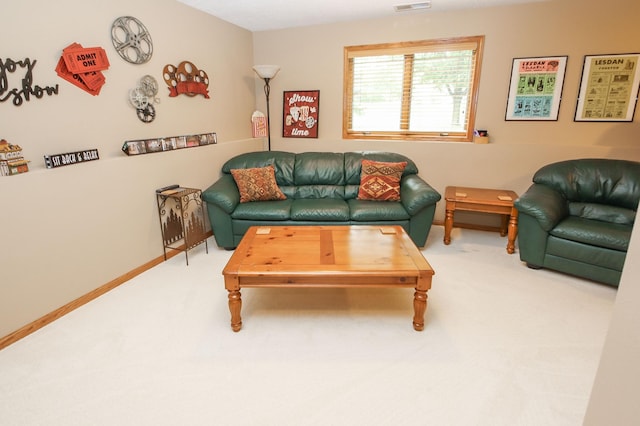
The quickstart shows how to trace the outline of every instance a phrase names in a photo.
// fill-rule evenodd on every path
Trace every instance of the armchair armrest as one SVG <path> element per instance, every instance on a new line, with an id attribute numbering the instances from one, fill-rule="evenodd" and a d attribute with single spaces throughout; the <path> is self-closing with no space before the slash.
<path id="1" fill-rule="evenodd" d="M 434 205 L 441 199 L 441 195 L 420 177 L 414 174 L 403 177 L 400 186 L 401 202 L 411 216 L 416 214 L 426 207 L 429 206 Z"/>
<path id="2" fill-rule="evenodd" d="M 547 186 L 540 184 L 533 184 L 527 191 L 514 202 L 514 204 L 520 214 L 526 214 L 536 219 L 539 223 L 542 229 L 548 232 L 558 223 L 569 214 L 568 204 L 562 194 Z"/>
<path id="3" fill-rule="evenodd" d="M 228 174 L 224 174 L 220 179 L 213 184 L 202 193 L 202 199 L 209 203 L 218 206 L 223 211 L 228 214 L 232 213 L 240 201 L 240 195 L 236 184 L 232 176 Z"/>

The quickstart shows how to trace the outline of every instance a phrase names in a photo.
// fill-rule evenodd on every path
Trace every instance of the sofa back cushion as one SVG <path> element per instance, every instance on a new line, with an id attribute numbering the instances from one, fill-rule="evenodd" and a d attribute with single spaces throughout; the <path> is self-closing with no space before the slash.
<path id="1" fill-rule="evenodd" d="M 320 152 L 307 152 L 295 154 L 294 182 L 296 186 L 307 185 L 344 185 L 344 154 L 340 153 Z"/>
<path id="2" fill-rule="evenodd" d="M 570 202 L 568 206 L 570 215 L 599 221 L 629 225 L 633 225 L 636 217 L 636 211 L 621 207 L 591 203 L 574 202 Z"/>
<path id="3" fill-rule="evenodd" d="M 275 173 L 276 181 L 279 186 L 294 186 L 294 175 L 293 173 L 295 161 L 295 154 L 287 152 L 273 151 L 262 151 L 258 152 L 252 152 L 241 154 L 230 159 L 222 166 L 222 173 L 231 174 L 231 169 L 238 169 L 259 168 L 273 165 L 275 169 Z"/>
<path id="4" fill-rule="evenodd" d="M 638 203 L 640 199 L 640 163 L 626 160 L 602 159 L 579 159 L 564 161 L 550 164 L 543 167 L 534 174 L 533 182 L 551 187 L 563 195 L 568 202 L 609 205 L 637 211 Z M 582 208 L 578 205 L 577 210 Z"/>
<path id="5" fill-rule="evenodd" d="M 362 159 L 385 162 L 407 162 L 406 166 L 402 176 L 419 173 L 417 167 L 413 161 L 401 154 L 386 152 L 370 151 L 341 153 L 327 152 L 313 152 L 295 153 L 279 151 L 261 151 L 241 154 L 230 159 L 222 166 L 222 172 L 229 175 L 233 169 L 259 168 L 274 165 L 276 182 L 283 193 L 289 198 L 334 198 L 353 199 L 357 197 L 360 183 Z"/>
<path id="6" fill-rule="evenodd" d="M 299 199 L 335 198 L 344 199 L 344 156 L 342 153 L 322 152 L 306 152 L 296 154 L 294 172 L 295 193 L 294 198 Z"/>

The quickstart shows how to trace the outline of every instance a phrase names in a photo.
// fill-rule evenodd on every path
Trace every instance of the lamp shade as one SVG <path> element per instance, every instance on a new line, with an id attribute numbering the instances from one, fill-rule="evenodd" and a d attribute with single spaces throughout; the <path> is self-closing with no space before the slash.
<path id="1" fill-rule="evenodd" d="M 254 71 L 258 74 L 258 76 L 264 79 L 268 78 L 272 78 L 277 74 L 280 69 L 280 67 L 276 65 L 257 65 L 253 66 Z"/>

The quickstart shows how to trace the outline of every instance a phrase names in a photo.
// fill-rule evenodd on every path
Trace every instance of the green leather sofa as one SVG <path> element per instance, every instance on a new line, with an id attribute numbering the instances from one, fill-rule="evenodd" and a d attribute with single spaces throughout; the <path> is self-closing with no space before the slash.
<path id="1" fill-rule="evenodd" d="M 519 212 L 518 243 L 520 259 L 532 268 L 546 268 L 570 274 L 617 287 L 619 282 L 625 259 L 640 197 L 640 163 L 624 160 L 602 159 L 578 159 L 554 163 L 543 167 L 534 174 L 532 186 L 513 203 Z"/>
<path id="2" fill-rule="evenodd" d="M 349 152 L 345 153 L 317 152 L 294 153 L 278 151 L 262 151 L 242 154 L 228 160 L 222 167 L 222 176 L 202 193 L 217 246 L 227 249 L 234 249 L 250 226 L 297 225 L 401 225 L 419 248 L 424 246 L 431 227 L 437 203 L 442 196 L 422 179 L 414 162 L 403 155 L 385 152 Z M 407 162 L 400 183 L 401 201 L 374 201 L 357 199 L 360 180 L 361 164 L 363 159 L 388 162 Z M 239 191 L 231 173 L 231 169 L 242 169 L 263 167 L 274 164 L 276 182 L 288 199 L 276 201 L 259 201 L 240 203 Z"/>

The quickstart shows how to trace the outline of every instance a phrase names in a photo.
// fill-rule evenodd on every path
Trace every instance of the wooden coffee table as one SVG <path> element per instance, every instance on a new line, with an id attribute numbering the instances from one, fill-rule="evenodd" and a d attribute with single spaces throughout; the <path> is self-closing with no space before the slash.
<path id="1" fill-rule="evenodd" d="M 517 234 L 518 212 L 512 203 L 519 197 L 515 192 L 508 190 L 503 190 L 453 186 L 449 186 L 445 188 L 445 199 L 446 203 L 445 212 L 445 221 L 444 244 L 447 245 L 451 243 L 451 232 L 453 225 L 453 217 L 455 211 L 467 211 L 476 212 L 493 213 L 502 215 L 501 225 L 498 229 L 501 236 L 508 236 L 507 247 L 507 252 L 512 255 L 515 250 L 515 241 Z"/>
<path id="2" fill-rule="evenodd" d="M 401 226 L 271 226 L 267 227 L 251 227 L 246 233 L 222 272 L 227 290 L 231 315 L 231 328 L 235 331 L 241 330 L 241 287 L 285 288 L 298 287 L 308 288 L 337 287 L 369 288 L 374 287 L 402 288 L 409 287 L 415 288 L 413 303 L 414 310 L 413 329 L 420 331 L 424 329 L 424 316 L 427 305 L 427 292 L 430 288 L 434 271 Z"/>

